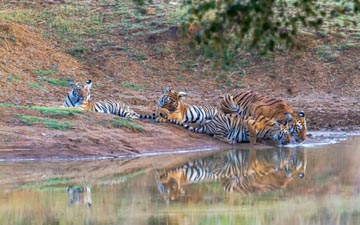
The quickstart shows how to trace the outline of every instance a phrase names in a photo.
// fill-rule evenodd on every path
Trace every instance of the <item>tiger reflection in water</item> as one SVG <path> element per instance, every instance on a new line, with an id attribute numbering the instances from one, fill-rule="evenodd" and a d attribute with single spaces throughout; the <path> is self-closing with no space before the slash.
<path id="1" fill-rule="evenodd" d="M 225 192 L 236 192 L 244 194 L 254 193 L 286 188 L 288 184 L 296 178 L 304 178 L 306 169 L 307 160 L 305 151 L 300 149 L 295 149 L 287 150 L 281 149 L 279 150 L 233 150 L 196 160 L 191 161 L 175 168 L 156 170 L 155 176 L 159 192 L 166 202 L 177 199 L 186 195 L 184 188 L 188 185 L 193 183 L 212 182 L 221 182 Z"/>
<path id="2" fill-rule="evenodd" d="M 69 198 L 69 204 L 68 202 L 69 207 L 72 207 L 74 205 L 84 205 L 90 208 L 92 204 L 91 197 L 91 190 L 89 186 L 70 186 L 66 188 L 68 189 L 67 190 Z"/>

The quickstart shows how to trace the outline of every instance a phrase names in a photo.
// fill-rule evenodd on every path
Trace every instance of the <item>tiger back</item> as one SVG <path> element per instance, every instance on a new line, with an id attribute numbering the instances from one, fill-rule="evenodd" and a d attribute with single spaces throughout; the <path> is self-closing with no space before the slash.
<path id="1" fill-rule="evenodd" d="M 281 123 L 288 123 L 291 134 L 293 138 L 296 142 L 303 142 L 306 138 L 306 121 L 304 112 L 294 112 L 288 104 L 283 100 L 278 99 L 268 98 L 257 93 L 253 91 L 247 91 L 243 92 L 235 91 L 232 95 L 226 94 L 223 99 L 220 103 L 220 108 L 224 113 L 229 114 L 238 114 L 244 116 L 252 116 L 256 118 L 261 115 L 277 121 Z"/>
<path id="2" fill-rule="evenodd" d="M 168 120 L 169 122 L 183 127 L 186 129 L 196 133 L 204 133 L 215 137 L 230 144 L 248 142 L 255 144 L 257 143 L 257 139 L 271 139 L 281 145 L 287 144 L 291 141 L 291 137 L 287 126 L 278 123 L 266 117 L 261 116 L 256 119 L 252 117 L 248 116 L 243 116 L 233 115 L 229 116 L 222 114 L 217 114 L 213 119 L 202 124 L 196 128 L 183 123 L 179 123 L 178 121 L 170 119 Z"/>
<path id="3" fill-rule="evenodd" d="M 218 112 L 217 107 L 211 106 L 197 106 L 188 104 L 183 101 L 187 94 L 184 92 L 177 92 L 169 87 L 167 87 L 163 93 L 163 95 L 159 98 L 157 106 L 157 121 L 162 122 L 167 122 L 167 119 L 171 119 L 175 120 L 179 122 L 187 123 L 202 123 L 207 120 L 211 120 Z"/>

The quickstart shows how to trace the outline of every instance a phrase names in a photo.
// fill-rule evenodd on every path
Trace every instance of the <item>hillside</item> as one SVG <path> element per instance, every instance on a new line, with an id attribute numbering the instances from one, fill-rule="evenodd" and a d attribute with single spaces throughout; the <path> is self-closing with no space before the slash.
<path id="1" fill-rule="evenodd" d="M 69 2 L 54 3 L 45 1 L 41 3 L 23 2 L 9 2 L 0 10 L 4 12 L 0 18 L 0 137 L 0 150 L 2 158 L 23 157 L 57 157 L 116 156 L 140 152 L 167 151 L 186 149 L 232 147 L 204 135 L 192 134 L 174 126 L 143 121 L 129 121 L 106 115 L 99 115 L 92 112 L 59 114 L 47 113 L 29 106 L 60 107 L 68 91 L 68 79 L 82 83 L 89 79 L 93 79 L 92 99 L 97 100 L 114 99 L 122 101 L 132 106 L 134 110 L 144 113 L 152 113 L 156 108 L 156 101 L 165 87 L 170 86 L 176 90 L 188 92 L 187 102 L 194 104 L 217 104 L 222 95 L 235 89 L 256 91 L 262 94 L 286 100 L 296 110 L 305 111 L 309 130 L 359 130 L 360 124 L 360 31 L 355 29 L 346 30 L 341 35 L 308 33 L 300 37 L 309 47 L 301 51 L 294 52 L 279 48 L 275 53 L 262 57 L 254 51 L 244 51 L 234 55 L 233 63 L 225 67 L 218 64 L 213 59 L 204 57 L 203 51 L 188 44 L 191 35 L 182 36 L 176 21 L 176 10 L 170 5 L 167 9 L 161 1 L 140 11 L 130 1 L 84 4 Z M 39 122 L 33 118 L 44 118 Z"/>

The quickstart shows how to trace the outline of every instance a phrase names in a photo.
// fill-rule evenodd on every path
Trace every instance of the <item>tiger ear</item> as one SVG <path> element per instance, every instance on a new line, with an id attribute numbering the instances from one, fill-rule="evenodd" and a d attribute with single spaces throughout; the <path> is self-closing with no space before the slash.
<path id="1" fill-rule="evenodd" d="M 90 80 L 88 80 L 87 79 L 86 84 L 84 87 L 86 90 L 87 91 L 89 92 L 92 86 L 92 81 Z"/>
<path id="2" fill-rule="evenodd" d="M 68 83 L 71 88 L 74 88 L 74 84 L 72 80 L 71 81 L 69 78 Z"/>
<path id="3" fill-rule="evenodd" d="M 274 127 L 277 131 L 278 130 L 280 129 L 280 126 L 277 120 L 276 122 L 275 120 Z"/>
<path id="4" fill-rule="evenodd" d="M 300 111 L 300 113 L 299 111 L 297 115 L 300 117 L 305 117 L 305 113 L 302 111 Z"/>
<path id="5" fill-rule="evenodd" d="M 292 122 L 292 115 L 290 113 L 286 113 L 286 122 L 288 123 Z"/>
<path id="6" fill-rule="evenodd" d="M 187 96 L 187 93 L 185 92 L 180 91 L 178 94 L 180 101 L 181 101 L 185 100 L 185 96 Z"/>
<path id="7" fill-rule="evenodd" d="M 166 89 L 161 92 L 163 93 L 169 93 L 171 91 L 171 87 L 169 86 L 168 86 L 165 88 Z"/>

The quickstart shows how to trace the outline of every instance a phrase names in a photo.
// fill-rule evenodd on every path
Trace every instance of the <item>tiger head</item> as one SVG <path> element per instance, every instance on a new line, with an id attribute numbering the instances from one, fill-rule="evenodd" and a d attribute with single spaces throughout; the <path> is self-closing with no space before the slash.
<path id="1" fill-rule="evenodd" d="M 178 106 L 180 102 L 182 102 L 187 94 L 184 92 L 177 92 L 169 87 L 168 87 L 163 91 L 163 95 L 159 98 L 157 105 L 158 109 L 165 109 L 169 111 L 170 113 L 173 112 L 178 109 Z"/>
<path id="2" fill-rule="evenodd" d="M 273 140 L 278 141 L 279 144 L 281 145 L 285 145 L 290 143 L 291 141 L 291 134 L 289 130 L 289 127 L 287 123 L 283 124 L 278 123 L 280 122 L 275 121 L 274 123 L 273 132 Z"/>
<path id="3" fill-rule="evenodd" d="M 305 177 L 307 164 L 307 156 L 306 151 L 298 150 L 294 149 L 290 152 L 289 156 L 282 160 L 280 167 L 282 169 L 286 172 L 286 177 L 296 177 L 301 179 Z"/>
<path id="4" fill-rule="evenodd" d="M 286 116 L 289 123 L 289 130 L 293 139 L 294 140 L 298 143 L 299 143 L 303 142 L 306 138 L 306 131 L 307 129 L 306 124 L 305 113 L 301 111 L 297 113 L 292 114 L 294 115 L 287 114 Z"/>
<path id="5" fill-rule="evenodd" d="M 89 186 L 70 186 L 65 190 L 67 190 L 69 197 L 69 204 L 68 202 L 69 207 L 73 206 L 74 205 L 87 205 L 85 206 L 90 207 L 92 206 L 91 195 L 91 190 Z"/>
<path id="6" fill-rule="evenodd" d="M 164 172 L 156 171 L 155 176 L 157 184 L 158 189 L 161 195 L 168 204 L 171 199 L 171 201 L 176 200 L 179 196 L 183 196 L 185 193 L 183 189 L 183 185 L 185 181 L 185 177 L 183 172 L 180 168 L 175 170 L 165 171 Z"/>
<path id="7" fill-rule="evenodd" d="M 74 84 L 70 79 L 69 84 L 71 90 L 68 94 L 66 99 L 64 103 L 64 106 L 69 107 L 76 107 L 81 106 L 84 101 L 87 101 L 91 98 L 90 91 L 92 85 L 92 81 L 91 80 L 87 80 L 85 85 L 84 86 L 80 83 L 78 83 Z"/>

